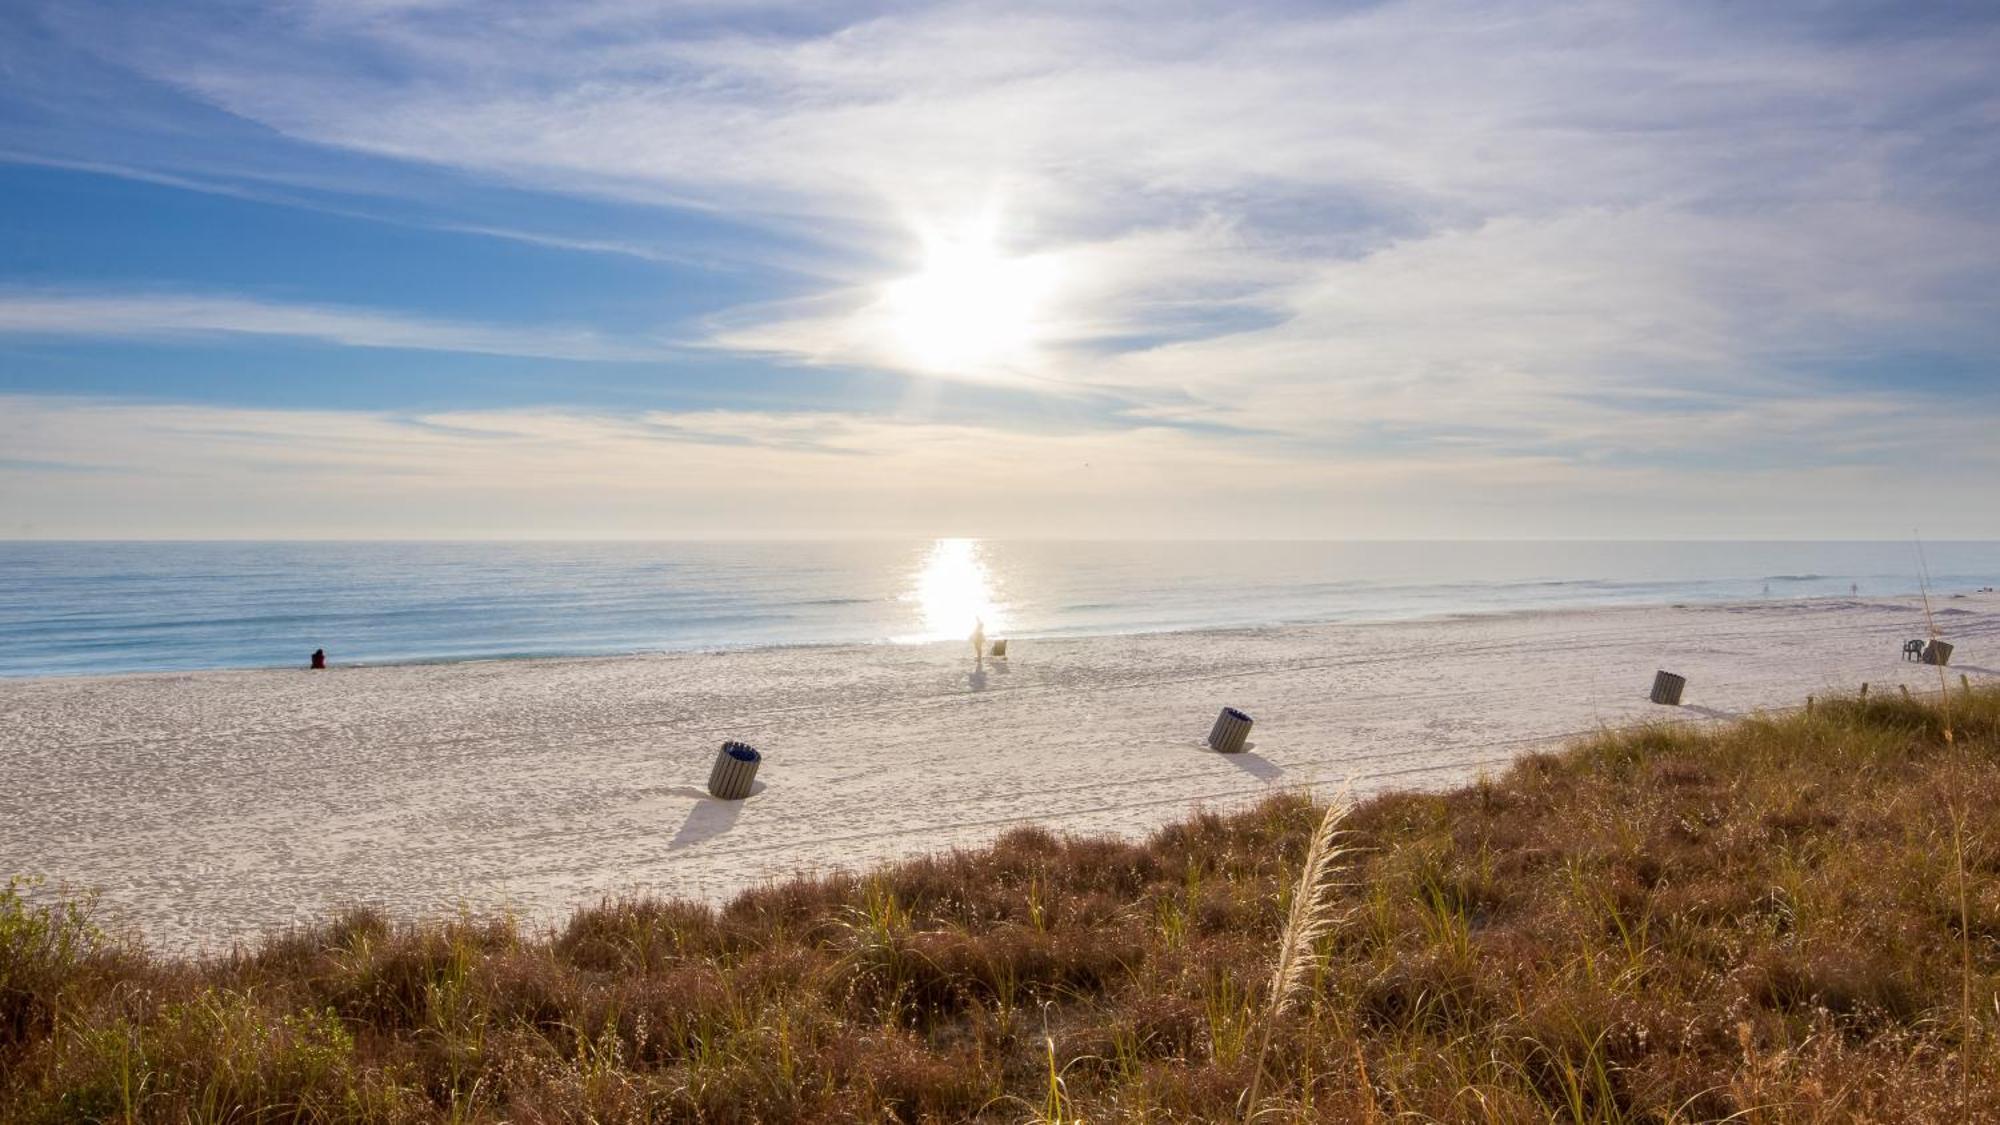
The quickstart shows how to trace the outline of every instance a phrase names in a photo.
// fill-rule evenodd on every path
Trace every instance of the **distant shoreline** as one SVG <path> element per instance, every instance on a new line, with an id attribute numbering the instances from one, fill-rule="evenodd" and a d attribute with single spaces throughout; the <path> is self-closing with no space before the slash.
<path id="1" fill-rule="evenodd" d="M 1915 590 L 1874 595 L 1830 595 L 1712 600 L 1693 598 L 1655 602 L 1612 602 L 1588 604 L 1439 611 L 1390 616 L 1296 619 L 1224 625 L 1097 630 L 1009 632 L 1008 637 L 1028 642 L 1219 634 L 1326 627 L 1361 628 L 1457 621 L 1601 613 L 1627 610 L 1801 606 L 1818 607 L 1848 603 L 1919 603 L 1922 593 Z M 639 660 L 769 651 L 816 650 L 862 650 L 963 645 L 957 640 L 884 640 L 775 642 L 595 651 L 525 651 L 344 661 L 330 651 L 328 671 L 411 668 L 445 665 Z M 55 680 L 140 678 L 307 670 L 304 655 L 295 663 L 187 666 L 149 671 L 26 673 L 0 672 L 0 685 Z M 1932 601 L 1978 596 L 1983 591 L 1977 590 L 1931 591 Z"/>
<path id="2" fill-rule="evenodd" d="M 582 658 L 964 640 L 978 618 L 989 635 L 1037 640 L 1165 634 L 1244 627 L 1411 622 L 1524 611 L 1706 604 L 1912 594 L 1922 579 L 1908 544 L 1704 542 L 1057 543 L 940 539 L 908 542 L 760 543 L 244 543 L 0 544 L 0 679 L 294 667 L 317 647 L 345 666 Z M 2000 585 L 2000 543 L 1936 543 L 1929 546 L 1930 586 L 1942 592 Z"/>

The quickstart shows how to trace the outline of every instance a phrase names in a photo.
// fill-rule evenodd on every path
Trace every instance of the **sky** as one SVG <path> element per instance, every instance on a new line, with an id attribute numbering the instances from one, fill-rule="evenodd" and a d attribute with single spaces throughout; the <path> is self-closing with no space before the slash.
<path id="1" fill-rule="evenodd" d="M 864 536 L 1389 538 L 2000 538 L 2000 9 L 1989 3 L 1498 2 L 995 4 L 398 0 L 177 3 L 14 0 L 0 7 L 0 538 L 696 538 Z"/>

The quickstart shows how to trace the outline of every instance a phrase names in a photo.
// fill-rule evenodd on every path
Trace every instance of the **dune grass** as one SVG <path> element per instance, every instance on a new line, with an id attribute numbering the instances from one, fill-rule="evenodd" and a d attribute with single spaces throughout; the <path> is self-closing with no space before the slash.
<path id="1" fill-rule="evenodd" d="M 606 902 L 545 933 L 501 919 L 404 926 L 361 911 L 228 958 L 195 963 L 155 957 L 97 935 L 80 908 L 13 891 L 0 898 L 0 1121 L 923 1121 L 1406 1120 L 1614 1122 L 2000 1121 L 2000 692 L 1953 689 L 1951 743 L 1933 698 L 1824 699 L 1804 713 L 1703 730 L 1663 727 L 1606 735 L 1450 793 L 1380 795 L 1347 812 L 1334 871 L 1321 873 L 1327 924 L 1292 970 L 1297 993 L 1273 1003 L 1274 958 L 1325 809 L 1288 795 L 1233 815 L 1201 814 L 1137 843 L 1013 831 L 988 848 L 757 890 L 722 908 L 660 900 Z"/>

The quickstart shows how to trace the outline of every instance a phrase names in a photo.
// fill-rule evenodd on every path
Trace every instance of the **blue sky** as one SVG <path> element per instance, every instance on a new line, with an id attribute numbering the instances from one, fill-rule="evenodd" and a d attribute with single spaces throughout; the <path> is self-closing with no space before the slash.
<path id="1" fill-rule="evenodd" d="M 0 9 L 0 536 L 608 537 L 782 535 L 1894 537 L 2000 537 L 2000 75 L 2000 13 L 1989 4 L 1459 3 L 1072 5 L 527 4 L 392 0 L 163 5 L 24 1 Z"/>

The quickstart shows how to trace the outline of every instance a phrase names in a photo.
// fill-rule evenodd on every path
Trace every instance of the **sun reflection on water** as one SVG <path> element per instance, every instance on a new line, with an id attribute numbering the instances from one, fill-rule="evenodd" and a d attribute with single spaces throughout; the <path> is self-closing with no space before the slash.
<path id="1" fill-rule="evenodd" d="M 995 600 L 994 583 L 982 556 L 978 540 L 970 539 L 936 539 L 913 579 L 913 591 L 908 597 L 915 602 L 922 620 L 923 632 L 909 640 L 932 641 L 969 638 L 976 623 L 982 622 L 989 638 L 1003 636 L 1007 625 L 1004 608 Z"/>

